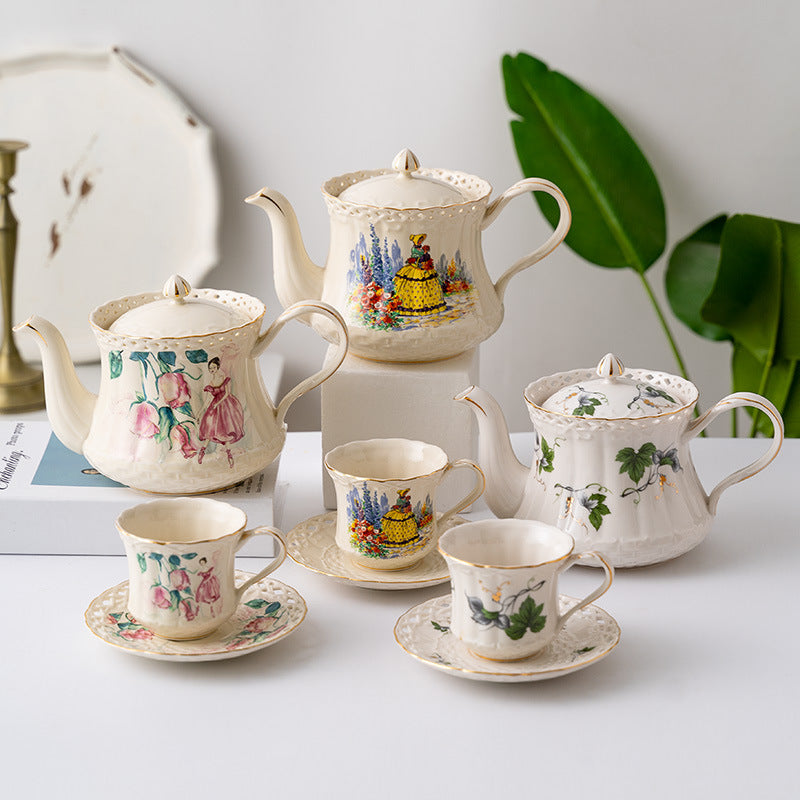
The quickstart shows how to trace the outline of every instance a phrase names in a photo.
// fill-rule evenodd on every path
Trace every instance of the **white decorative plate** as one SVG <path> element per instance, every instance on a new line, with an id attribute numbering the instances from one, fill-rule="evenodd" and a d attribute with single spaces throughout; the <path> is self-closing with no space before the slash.
<path id="1" fill-rule="evenodd" d="M 76 362 L 96 361 L 99 356 L 87 314 L 97 305 L 126 295 L 158 290 L 170 274 L 179 273 L 197 287 L 218 258 L 219 190 L 210 129 L 199 121 L 177 96 L 119 48 L 105 51 L 82 50 L 46 53 L 0 61 L 0 135 L 29 142 L 31 147 L 18 155 L 11 202 L 19 224 L 13 309 L 15 324 L 36 313 L 52 321 L 63 333 Z M 24 336 L 15 338 L 26 359 L 39 360 L 35 345 Z"/>
<path id="2" fill-rule="evenodd" d="M 445 561 L 435 549 L 416 564 L 406 569 L 394 570 L 374 570 L 362 567 L 353 562 L 335 543 L 336 512 L 334 511 L 308 519 L 294 527 L 286 536 L 287 551 L 294 561 L 311 570 L 331 577 L 341 582 L 365 588 L 388 590 L 414 589 L 437 585 L 449 581 L 449 573 Z M 460 517 L 452 517 L 441 529 L 440 533 L 466 521 Z"/>
<path id="3" fill-rule="evenodd" d="M 425 602 L 412 608 L 399 618 L 394 629 L 396 641 L 405 651 L 425 664 L 463 678 L 497 682 L 519 682 L 549 679 L 580 670 L 604 658 L 618 643 L 620 636 L 619 626 L 609 614 L 595 605 L 589 605 L 572 615 L 556 638 L 541 652 L 528 659 L 504 662 L 484 659 L 472 654 L 461 641 L 450 632 L 451 598 L 449 594 Z M 562 611 L 577 601 L 573 598 L 561 594 L 559 598 Z"/>
<path id="4" fill-rule="evenodd" d="M 174 641 L 160 638 L 135 620 L 127 611 L 128 581 L 107 590 L 94 599 L 85 613 L 85 621 L 91 632 L 107 643 L 138 656 L 159 660 L 180 661 L 204 661 L 234 658 L 268 647 L 293 632 L 304 619 L 307 609 L 305 601 L 295 589 L 272 578 L 265 578 L 245 590 L 242 603 L 232 617 L 213 633 L 200 639 L 184 641 Z M 235 575 L 238 584 L 251 577 L 252 573 L 236 570 Z"/>

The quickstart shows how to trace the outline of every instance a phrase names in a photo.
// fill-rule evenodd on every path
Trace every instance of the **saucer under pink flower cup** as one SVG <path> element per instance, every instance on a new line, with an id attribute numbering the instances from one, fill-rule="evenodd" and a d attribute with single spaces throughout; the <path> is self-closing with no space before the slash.
<path id="1" fill-rule="evenodd" d="M 324 462 L 335 486 L 337 501 L 335 544 L 360 566 L 380 570 L 394 570 L 409 567 L 422 560 L 436 545 L 440 529 L 451 517 L 471 504 L 482 494 L 485 483 L 483 473 L 475 463 L 467 459 L 451 462 L 441 448 L 424 442 L 394 438 L 350 442 L 335 448 L 326 455 Z M 467 467 L 476 473 L 476 486 L 459 502 L 443 513 L 436 514 L 435 499 L 437 487 L 451 470 Z"/>
<path id="2" fill-rule="evenodd" d="M 214 631 L 234 613 L 246 589 L 274 571 L 285 559 L 285 546 L 278 531 L 268 526 L 246 530 L 247 518 L 243 511 L 229 504 L 205 498 L 178 498 L 151 501 L 126 510 L 118 518 L 116 524 L 124 544 L 128 561 L 129 581 L 128 610 L 136 620 L 157 635 L 169 639 L 191 639 L 203 637 Z M 235 553 L 254 535 L 269 535 L 276 541 L 277 555 L 265 568 L 237 587 L 234 578 Z"/>

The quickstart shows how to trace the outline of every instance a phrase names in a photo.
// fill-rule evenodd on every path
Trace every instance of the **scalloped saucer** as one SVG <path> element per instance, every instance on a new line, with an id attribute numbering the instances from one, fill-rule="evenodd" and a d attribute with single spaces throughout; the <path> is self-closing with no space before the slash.
<path id="1" fill-rule="evenodd" d="M 365 588 L 385 590 L 397 590 L 423 588 L 449 582 L 449 573 L 445 561 L 435 548 L 414 566 L 398 570 L 373 570 L 356 565 L 335 543 L 336 512 L 332 511 L 308 519 L 295 526 L 286 536 L 287 552 L 294 561 L 315 572 L 326 575 L 340 582 Z M 452 518 L 440 528 L 441 533 L 467 521 L 457 516 Z"/>
<path id="2" fill-rule="evenodd" d="M 247 589 L 237 610 L 229 620 L 211 634 L 200 639 L 181 641 L 162 639 L 134 620 L 127 610 L 128 580 L 107 590 L 94 599 L 85 612 L 85 621 L 91 632 L 105 642 L 132 654 L 152 659 L 174 661 L 205 661 L 235 658 L 268 647 L 293 632 L 305 618 L 307 607 L 303 597 L 293 588 L 268 576 Z M 236 569 L 236 582 L 241 583 L 253 574 Z"/>
<path id="3" fill-rule="evenodd" d="M 580 670 L 604 658 L 619 643 L 620 629 L 617 623 L 607 612 L 595 605 L 590 605 L 578 611 L 568 620 L 559 634 L 543 651 L 527 659 L 506 662 L 484 659 L 470 653 L 464 644 L 450 632 L 451 598 L 450 594 L 424 602 L 410 609 L 399 618 L 394 629 L 396 642 L 409 654 L 425 664 L 459 677 L 476 680 L 500 682 L 519 682 L 545 680 Z M 562 609 L 575 602 L 573 598 L 561 594 L 559 598 Z"/>

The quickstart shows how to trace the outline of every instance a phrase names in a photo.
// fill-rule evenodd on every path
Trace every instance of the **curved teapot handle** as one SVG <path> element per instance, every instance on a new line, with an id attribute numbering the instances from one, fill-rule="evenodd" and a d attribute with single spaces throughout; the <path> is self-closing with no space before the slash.
<path id="1" fill-rule="evenodd" d="M 571 224 L 571 211 L 565 196 L 555 184 L 542 178 L 528 178 L 515 183 L 487 206 L 481 225 L 481 230 L 485 230 L 497 217 L 510 200 L 520 195 L 535 191 L 544 191 L 555 198 L 559 207 L 560 215 L 558 224 L 549 238 L 536 250 L 512 264 L 494 285 L 499 301 L 502 303 L 507 284 L 516 274 L 542 259 L 555 249 L 567 235 Z"/>
<path id="2" fill-rule="evenodd" d="M 286 308 L 257 340 L 252 352 L 253 357 L 260 355 L 272 341 L 286 322 L 304 315 L 317 313 L 327 317 L 334 323 L 338 333 L 333 356 L 329 363 L 316 373 L 302 381 L 287 393 L 277 405 L 276 419 L 279 426 L 283 425 L 286 413 L 293 402 L 301 396 L 322 383 L 336 371 L 344 360 L 349 344 L 347 328 L 342 316 L 332 306 L 320 301 L 300 301 Z"/>
<path id="3" fill-rule="evenodd" d="M 747 466 L 734 472 L 719 482 L 708 496 L 706 503 L 710 514 L 715 514 L 720 495 L 727 488 L 756 474 L 765 468 L 776 456 L 781 448 L 784 436 L 784 423 L 778 411 L 770 401 L 757 394 L 746 392 L 738 392 L 725 397 L 701 416 L 691 422 L 684 433 L 684 441 L 687 443 L 704 429 L 718 416 L 723 412 L 744 406 L 751 406 L 764 412 L 771 420 L 773 427 L 773 435 L 769 449 L 758 459 Z"/>

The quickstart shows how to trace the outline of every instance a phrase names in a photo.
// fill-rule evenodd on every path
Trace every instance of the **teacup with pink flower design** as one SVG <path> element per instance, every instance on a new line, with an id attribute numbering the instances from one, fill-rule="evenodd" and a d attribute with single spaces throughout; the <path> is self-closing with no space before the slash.
<path id="1" fill-rule="evenodd" d="M 120 515 L 116 524 L 123 541 L 128 559 L 129 581 L 128 609 L 135 619 L 161 637 L 169 639 L 190 639 L 202 637 L 214 631 L 234 613 L 246 589 L 275 570 L 285 559 L 285 546 L 278 531 L 268 526 L 246 530 L 247 518 L 243 511 L 229 504 L 205 498 L 178 498 L 152 501 L 129 508 Z M 278 553 L 269 565 L 237 588 L 234 579 L 235 553 L 254 535 L 270 535 L 276 540 Z"/>

